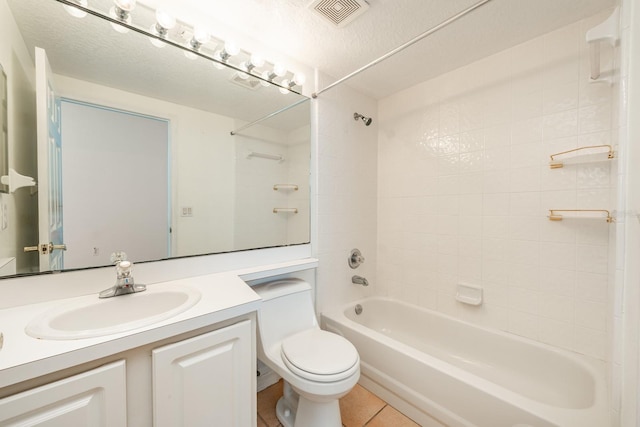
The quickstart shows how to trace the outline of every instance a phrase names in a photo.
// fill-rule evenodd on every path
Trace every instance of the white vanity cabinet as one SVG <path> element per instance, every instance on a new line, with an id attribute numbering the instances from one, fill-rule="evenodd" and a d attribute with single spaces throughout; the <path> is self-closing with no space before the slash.
<path id="1" fill-rule="evenodd" d="M 128 427 L 198 427 L 202 426 L 253 427 L 257 421 L 255 322 L 255 313 L 250 313 L 159 340 L 36 378 L 0 390 L 0 427 Z"/>
<path id="2" fill-rule="evenodd" d="M 125 377 L 126 375 L 125 360 L 120 360 L 88 371 L 7 397 L 0 399 L 0 426 L 35 426 L 58 427 L 80 426 L 87 427 L 114 427 L 125 426 L 127 418 L 126 385 Z"/>
<path id="3" fill-rule="evenodd" d="M 252 357 L 252 328 L 249 319 L 230 326 L 178 342 L 157 348 L 152 351 L 153 381 L 153 427 L 194 427 L 203 426 L 247 427 L 255 425 L 255 413 L 252 402 L 255 396 L 255 390 L 252 384 L 255 377 L 255 361 Z"/>

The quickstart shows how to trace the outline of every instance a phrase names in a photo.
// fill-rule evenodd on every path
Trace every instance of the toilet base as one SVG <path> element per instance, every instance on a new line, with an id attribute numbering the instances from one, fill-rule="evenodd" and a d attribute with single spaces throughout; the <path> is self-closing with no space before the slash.
<path id="1" fill-rule="evenodd" d="M 312 401 L 296 393 L 285 380 L 284 387 L 284 395 L 278 401 L 276 407 L 276 415 L 281 424 L 285 427 L 341 427 L 342 425 L 338 399 L 329 400 L 324 402 Z"/>

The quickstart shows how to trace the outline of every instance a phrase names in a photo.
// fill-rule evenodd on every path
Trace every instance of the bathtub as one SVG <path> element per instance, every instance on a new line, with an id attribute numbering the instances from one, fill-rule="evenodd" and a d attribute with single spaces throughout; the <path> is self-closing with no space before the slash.
<path id="1" fill-rule="evenodd" d="M 610 426 L 604 370 L 604 363 L 588 360 L 580 356 L 513 335 L 483 328 L 431 311 L 387 298 L 369 298 L 321 315 L 323 329 L 345 336 L 357 347 L 361 358 L 361 384 L 425 427 L 605 427 Z M 356 315 L 356 303 L 362 307 L 362 314 Z"/>

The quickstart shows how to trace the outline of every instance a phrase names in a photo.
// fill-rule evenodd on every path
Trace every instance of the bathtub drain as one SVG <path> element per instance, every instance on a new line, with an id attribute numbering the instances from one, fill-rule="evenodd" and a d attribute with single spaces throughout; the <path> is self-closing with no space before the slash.
<path id="1" fill-rule="evenodd" d="M 363 307 L 359 304 L 358 303 L 355 307 L 355 311 L 356 315 L 360 315 L 362 313 L 363 309 Z"/>

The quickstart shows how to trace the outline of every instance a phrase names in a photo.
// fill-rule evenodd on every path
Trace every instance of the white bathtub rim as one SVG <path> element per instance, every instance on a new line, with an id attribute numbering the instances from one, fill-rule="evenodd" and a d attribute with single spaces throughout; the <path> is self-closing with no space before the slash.
<path id="1" fill-rule="evenodd" d="M 335 322 L 337 318 L 345 322 L 346 326 L 364 334 L 374 334 L 381 339 L 383 343 L 406 354 L 413 359 L 422 360 L 441 372 L 445 373 L 460 381 L 471 384 L 498 399 L 506 401 L 524 411 L 549 421 L 563 426 L 578 421 L 583 427 L 592 426 L 602 427 L 608 425 L 608 402 L 604 369 L 604 362 L 583 355 L 558 348 L 513 334 L 472 324 L 448 315 L 390 298 L 373 296 L 344 305 L 342 308 L 325 311 L 321 316 Z M 358 304 L 362 304 L 373 299 L 388 301 L 420 310 L 449 320 L 503 336 L 508 339 L 513 339 L 548 350 L 570 359 L 585 369 L 593 376 L 595 383 L 595 393 L 593 405 L 580 409 L 560 407 L 544 403 L 517 393 L 458 367 L 370 329 L 346 317 L 344 312 Z"/>

